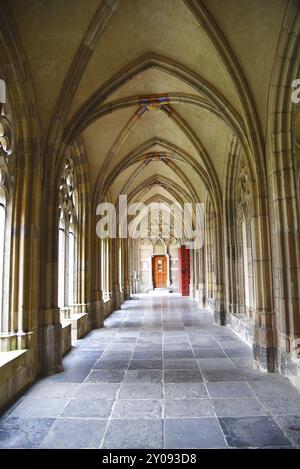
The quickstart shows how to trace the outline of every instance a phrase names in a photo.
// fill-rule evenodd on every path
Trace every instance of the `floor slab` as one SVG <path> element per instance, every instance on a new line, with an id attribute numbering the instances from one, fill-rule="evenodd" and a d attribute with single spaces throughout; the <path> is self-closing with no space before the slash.
<path id="1" fill-rule="evenodd" d="M 265 374 L 253 368 L 252 350 L 228 328 L 214 324 L 213 313 L 199 308 L 195 300 L 177 295 L 154 294 L 140 294 L 140 301 L 126 301 L 118 311 L 107 317 L 103 328 L 91 332 L 84 338 L 76 341 L 71 351 L 63 361 L 63 372 L 44 378 L 33 386 L 10 407 L 0 419 L 0 448 L 182 448 L 281 448 L 300 447 L 300 394 L 287 379 L 277 374 Z"/>

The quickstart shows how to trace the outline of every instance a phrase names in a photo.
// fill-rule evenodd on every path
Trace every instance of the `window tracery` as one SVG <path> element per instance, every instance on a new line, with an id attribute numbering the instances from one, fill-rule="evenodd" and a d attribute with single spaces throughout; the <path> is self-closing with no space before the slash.
<path id="1" fill-rule="evenodd" d="M 75 174 L 74 169 L 74 163 L 71 157 L 66 158 L 59 186 L 59 236 L 58 243 L 59 247 L 58 252 L 58 306 L 61 308 L 71 306 L 75 303 L 75 285 L 76 263 L 77 252 L 76 251 L 76 242 L 78 219 L 78 199 Z"/>

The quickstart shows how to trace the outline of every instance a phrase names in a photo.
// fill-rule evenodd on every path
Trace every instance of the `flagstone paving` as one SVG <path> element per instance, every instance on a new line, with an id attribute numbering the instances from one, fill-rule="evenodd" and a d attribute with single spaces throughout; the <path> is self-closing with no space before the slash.
<path id="1" fill-rule="evenodd" d="M 280 374 L 265 374 L 252 368 L 252 350 L 229 328 L 214 325 L 211 312 L 199 308 L 195 301 L 175 294 L 161 292 L 140 295 L 138 299 L 128 301 L 105 321 L 105 327 L 91 332 L 84 339 L 77 341 L 63 362 L 64 371 L 39 381 L 11 406 L 0 419 L 0 448 L 235 448 L 285 448 L 300 447 L 300 393 Z"/>

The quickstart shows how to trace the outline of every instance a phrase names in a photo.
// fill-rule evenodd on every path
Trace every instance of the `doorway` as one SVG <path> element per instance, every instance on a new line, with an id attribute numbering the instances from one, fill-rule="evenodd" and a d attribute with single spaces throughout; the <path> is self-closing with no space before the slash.
<path id="1" fill-rule="evenodd" d="M 178 248 L 178 258 L 179 280 L 179 290 L 183 297 L 184 296 L 189 296 L 190 292 L 189 293 L 190 275 L 190 253 L 189 249 L 184 246 L 182 246 Z"/>
<path id="2" fill-rule="evenodd" d="M 153 284 L 153 288 L 166 288 L 167 286 L 167 259 L 165 255 L 155 255 L 152 259 L 152 268 Z"/>

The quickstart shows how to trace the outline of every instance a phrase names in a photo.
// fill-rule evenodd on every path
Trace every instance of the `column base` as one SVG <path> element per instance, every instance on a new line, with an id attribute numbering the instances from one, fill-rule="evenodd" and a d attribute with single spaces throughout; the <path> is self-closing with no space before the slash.
<path id="1" fill-rule="evenodd" d="M 254 366 L 261 371 L 271 373 L 275 371 L 276 371 L 275 366 L 276 348 L 274 347 L 269 347 L 258 344 L 253 344 L 254 362 Z"/>
<path id="2" fill-rule="evenodd" d="M 38 331 L 38 350 L 40 374 L 44 375 L 49 375 L 57 373 L 62 370 L 62 327 L 61 323 L 55 323 L 57 324 L 43 325 L 39 326 Z"/>
<path id="3" fill-rule="evenodd" d="M 224 311 L 224 305 L 223 301 L 221 301 L 215 298 L 207 298 L 206 301 L 206 306 L 213 312 L 214 318 L 215 323 L 219 325 L 226 325 L 226 311 Z"/>
<path id="4" fill-rule="evenodd" d="M 64 356 L 71 350 L 72 344 L 72 330 L 70 322 L 65 324 L 62 324 L 62 356 Z"/>
<path id="5" fill-rule="evenodd" d="M 103 301 L 100 301 L 100 306 L 102 313 L 103 320 L 105 320 L 114 310 L 111 298 L 110 300 Z"/>
<path id="6" fill-rule="evenodd" d="M 241 315 L 227 311 L 226 316 L 226 324 L 232 328 L 246 343 L 252 347 L 254 339 L 254 322 L 253 320 Z"/>
<path id="7" fill-rule="evenodd" d="M 92 328 L 95 329 L 103 327 L 104 316 L 103 315 L 103 311 L 101 307 L 101 300 L 93 300 L 95 301 L 91 301 L 91 320 Z"/>
<path id="8" fill-rule="evenodd" d="M 92 328 L 101 328 L 104 326 L 104 322 L 105 318 L 109 316 L 114 310 L 112 301 L 111 299 L 107 300 L 101 300 L 96 300 L 91 302 Z"/>
<path id="9" fill-rule="evenodd" d="M 112 301 L 113 309 L 115 310 L 119 310 L 121 306 L 121 292 L 119 286 L 115 286 L 115 287 L 112 292 Z"/>
<path id="10" fill-rule="evenodd" d="M 262 371 L 271 372 L 276 371 L 276 344 L 274 344 L 274 329 L 273 331 L 274 314 L 270 312 L 266 311 L 257 310 L 254 312 L 255 318 L 253 345 L 254 359 L 257 365 Z"/>
<path id="11" fill-rule="evenodd" d="M 196 298 L 198 302 L 199 306 L 199 307 L 204 308 L 206 307 L 206 301 L 205 290 L 204 288 L 200 286 L 196 291 Z"/>
<path id="12" fill-rule="evenodd" d="M 294 386 L 300 390 L 300 338 L 296 337 L 291 337 L 281 333 L 282 334 L 278 334 L 279 338 L 276 357 L 276 365 L 279 372 L 290 380 Z"/>

